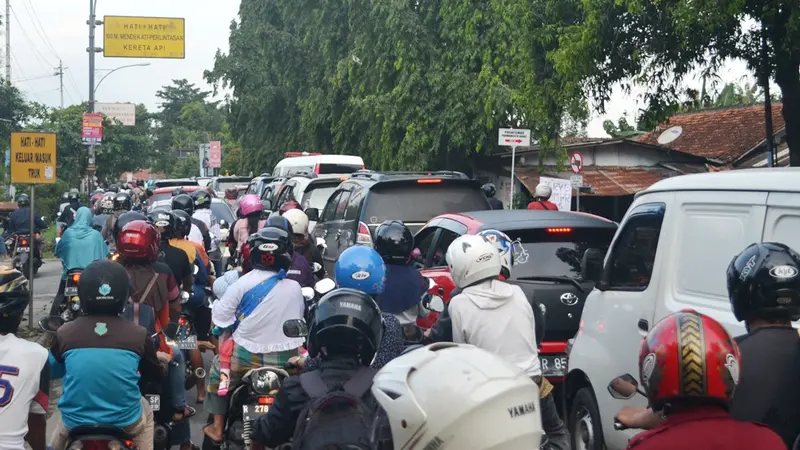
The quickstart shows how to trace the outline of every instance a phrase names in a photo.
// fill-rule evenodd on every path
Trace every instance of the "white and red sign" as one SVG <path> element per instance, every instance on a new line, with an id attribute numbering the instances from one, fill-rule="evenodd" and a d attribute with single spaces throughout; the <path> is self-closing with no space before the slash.
<path id="1" fill-rule="evenodd" d="M 82 142 L 86 145 L 99 145 L 102 143 L 103 127 L 103 118 L 102 114 L 96 113 L 83 113 L 82 120 Z"/>
<path id="2" fill-rule="evenodd" d="M 578 174 L 582 174 L 583 172 L 584 160 L 582 154 L 578 152 L 573 152 L 570 158 L 570 166 L 573 173 Z"/>
<path id="3" fill-rule="evenodd" d="M 518 146 L 530 146 L 530 129 L 517 129 L 499 128 L 498 145 L 503 146 L 517 147 Z"/>
<path id="4" fill-rule="evenodd" d="M 218 141 L 213 141 L 209 143 L 209 162 L 208 167 L 213 168 L 221 168 L 221 143 Z"/>

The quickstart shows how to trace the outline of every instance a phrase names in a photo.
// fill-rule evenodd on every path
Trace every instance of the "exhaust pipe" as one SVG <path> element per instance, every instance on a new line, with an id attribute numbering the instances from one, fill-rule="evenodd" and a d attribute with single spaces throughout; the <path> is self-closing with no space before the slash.
<path id="1" fill-rule="evenodd" d="M 204 368 L 200 367 L 195 369 L 194 374 L 198 379 L 204 379 L 206 376 L 206 372 Z"/>

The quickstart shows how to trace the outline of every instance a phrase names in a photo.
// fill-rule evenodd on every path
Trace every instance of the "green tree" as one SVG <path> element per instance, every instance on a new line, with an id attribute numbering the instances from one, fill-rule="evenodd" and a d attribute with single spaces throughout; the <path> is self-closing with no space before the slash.
<path id="1" fill-rule="evenodd" d="M 800 9 L 794 1 L 784 0 L 675 0 L 667 1 L 641 0 L 581 0 L 578 9 L 582 15 L 575 23 L 561 28 L 559 47 L 551 54 L 561 75 L 586 86 L 586 93 L 597 99 L 601 108 L 610 98 L 613 87 L 621 82 L 626 89 L 633 84 L 647 86 L 646 100 L 648 107 L 642 118 L 651 125 L 677 111 L 681 101 L 681 83 L 687 75 L 701 68 L 704 77 L 716 72 L 724 62 L 732 58 L 743 59 L 757 77 L 773 77 L 781 89 L 791 165 L 800 165 L 800 54 Z"/>
<path id="2" fill-rule="evenodd" d="M 0 148 L 5 149 L 10 141 L 11 132 L 22 129 L 22 124 L 28 119 L 31 109 L 21 92 L 14 85 L 4 82 L 0 77 L 0 140 L 3 144 Z"/>
<path id="3" fill-rule="evenodd" d="M 643 134 L 643 131 L 639 131 L 635 126 L 628 124 L 627 117 L 624 113 L 618 120 L 616 124 L 611 120 L 605 120 L 603 123 L 603 128 L 606 133 L 613 138 L 631 139 Z"/>

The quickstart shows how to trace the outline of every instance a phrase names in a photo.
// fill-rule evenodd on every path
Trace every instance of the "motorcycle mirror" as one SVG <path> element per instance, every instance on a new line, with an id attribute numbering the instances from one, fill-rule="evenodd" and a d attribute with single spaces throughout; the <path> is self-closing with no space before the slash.
<path id="1" fill-rule="evenodd" d="M 65 323 L 63 319 L 59 316 L 52 315 L 43 317 L 39 320 L 38 324 L 41 330 L 48 333 L 56 333 L 58 329 Z"/>
<path id="2" fill-rule="evenodd" d="M 179 324 L 176 322 L 169 322 L 162 330 L 163 334 L 168 338 L 174 340 L 177 336 L 179 328 Z"/>
<path id="3" fill-rule="evenodd" d="M 320 295 L 324 295 L 333 290 L 336 286 L 335 282 L 329 278 L 324 278 L 315 284 L 314 290 L 320 294 Z"/>
<path id="4" fill-rule="evenodd" d="M 436 287 L 437 285 L 435 281 L 431 278 L 428 278 L 428 290 L 430 290 Z"/>
<path id="5" fill-rule="evenodd" d="M 189 293 L 185 291 L 181 291 L 180 298 L 181 304 L 183 304 L 187 303 L 190 298 L 190 297 Z"/>
<path id="6" fill-rule="evenodd" d="M 283 327 L 283 332 L 285 336 L 293 338 L 297 338 L 306 337 L 308 334 L 308 330 L 306 322 L 302 319 L 292 319 L 284 322 Z"/>
<path id="7" fill-rule="evenodd" d="M 413 323 L 409 323 L 402 325 L 403 338 L 406 344 L 417 344 L 421 343 L 424 338 L 424 333 L 422 329 Z"/>
<path id="8" fill-rule="evenodd" d="M 608 390 L 612 397 L 623 400 L 631 398 L 638 393 L 638 381 L 631 375 L 627 373 L 613 379 L 608 386 Z"/>
<path id="9" fill-rule="evenodd" d="M 445 305 L 442 298 L 435 295 L 431 297 L 428 308 L 432 311 L 440 313 L 444 311 Z"/>
<path id="10" fill-rule="evenodd" d="M 316 245 L 323 248 L 327 248 L 326 240 L 320 237 L 317 237 L 315 243 L 316 241 Z"/>
<path id="11" fill-rule="evenodd" d="M 320 272 L 318 271 L 322 270 L 322 265 L 316 262 L 315 261 L 312 265 L 312 271 L 315 273 Z"/>
<path id="12" fill-rule="evenodd" d="M 314 289 L 309 287 L 303 287 L 302 289 L 301 287 L 302 296 L 303 296 L 305 300 L 309 301 L 313 300 L 315 294 L 314 293 Z"/>
<path id="13" fill-rule="evenodd" d="M 199 271 L 199 267 L 196 265 L 194 265 L 193 271 L 193 275 L 197 275 Z"/>

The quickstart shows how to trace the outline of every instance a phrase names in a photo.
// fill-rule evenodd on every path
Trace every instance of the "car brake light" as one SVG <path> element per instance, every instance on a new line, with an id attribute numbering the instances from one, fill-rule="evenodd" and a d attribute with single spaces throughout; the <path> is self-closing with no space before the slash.
<path id="1" fill-rule="evenodd" d="M 572 232 L 572 228 L 564 227 L 560 227 L 562 228 L 548 228 L 545 230 L 549 233 L 570 233 Z"/>
<path id="2" fill-rule="evenodd" d="M 417 183 L 422 184 L 436 184 L 441 183 L 442 180 L 440 179 L 421 179 L 417 180 Z"/>
<path id="3" fill-rule="evenodd" d="M 356 244 L 365 246 L 372 247 L 372 240 L 370 232 L 368 226 L 362 222 L 359 222 L 357 235 Z"/>
<path id="4" fill-rule="evenodd" d="M 80 273 L 75 273 L 71 275 L 71 279 L 74 284 L 78 284 L 80 279 L 81 275 Z"/>
<path id="5" fill-rule="evenodd" d="M 345 181 L 349 178 L 347 176 L 343 176 L 338 179 L 341 181 Z"/>

